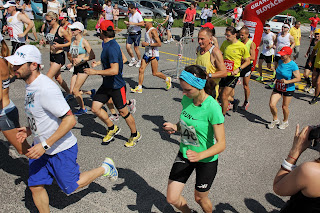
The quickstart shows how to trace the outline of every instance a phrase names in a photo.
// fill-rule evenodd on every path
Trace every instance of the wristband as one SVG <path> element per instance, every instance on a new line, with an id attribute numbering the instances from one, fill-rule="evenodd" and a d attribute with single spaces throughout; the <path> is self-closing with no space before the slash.
<path id="1" fill-rule="evenodd" d="M 46 142 L 47 141 L 43 141 L 42 143 L 41 141 L 42 146 L 44 149 L 44 150 L 48 151 L 47 150 L 51 148 Z"/>
<path id="2" fill-rule="evenodd" d="M 297 166 L 290 163 L 289 163 L 284 159 L 283 163 L 282 163 L 281 167 L 288 171 L 291 171 L 297 167 Z"/>
<path id="3" fill-rule="evenodd" d="M 177 132 L 181 132 L 181 126 L 179 121 L 176 125 L 177 125 Z"/>

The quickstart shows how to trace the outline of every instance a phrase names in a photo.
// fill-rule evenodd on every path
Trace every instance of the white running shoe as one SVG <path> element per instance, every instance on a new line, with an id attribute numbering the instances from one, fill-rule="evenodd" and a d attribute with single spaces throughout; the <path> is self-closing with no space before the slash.
<path id="1" fill-rule="evenodd" d="M 284 122 L 282 122 L 278 127 L 278 128 L 284 130 L 282 129 L 286 129 L 289 125 L 288 121 Z"/>
<path id="2" fill-rule="evenodd" d="M 315 93 L 315 89 L 314 88 L 310 88 L 308 92 L 308 93 L 313 94 Z"/>
<path id="3" fill-rule="evenodd" d="M 280 123 L 280 122 L 278 119 L 276 120 L 271 121 L 271 123 L 267 125 L 269 129 L 271 129 L 275 127 L 276 125 Z"/>
<path id="4" fill-rule="evenodd" d="M 141 60 L 137 62 L 136 66 L 138 69 L 141 65 Z"/>
<path id="5" fill-rule="evenodd" d="M 137 64 L 137 61 L 134 59 L 130 61 L 128 65 L 130 67 L 131 67 Z"/>
<path id="6" fill-rule="evenodd" d="M 163 42 L 164 44 L 171 43 L 169 42 L 171 41 L 167 40 Z"/>

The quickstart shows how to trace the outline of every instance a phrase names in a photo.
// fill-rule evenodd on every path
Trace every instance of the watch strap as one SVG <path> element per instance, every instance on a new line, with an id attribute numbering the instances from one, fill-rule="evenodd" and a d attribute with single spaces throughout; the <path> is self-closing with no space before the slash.
<path id="1" fill-rule="evenodd" d="M 41 143 L 43 148 L 45 149 L 43 150 L 47 150 L 51 148 L 46 142 L 47 141 L 42 141 Z"/>

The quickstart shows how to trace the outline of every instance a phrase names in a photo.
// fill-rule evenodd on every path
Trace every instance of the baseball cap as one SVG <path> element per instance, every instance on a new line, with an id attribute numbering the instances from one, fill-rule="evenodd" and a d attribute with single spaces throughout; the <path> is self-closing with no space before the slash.
<path id="1" fill-rule="evenodd" d="M 292 54 L 292 50 L 291 47 L 287 46 L 284 47 L 277 53 L 282 56 L 285 55 L 291 55 Z"/>
<path id="2" fill-rule="evenodd" d="M 67 13 L 61 13 L 59 17 L 60 21 L 61 20 L 68 17 Z"/>
<path id="3" fill-rule="evenodd" d="M 102 21 L 100 25 L 100 29 L 104 31 L 107 31 L 107 29 L 110 25 L 114 31 L 114 25 L 112 21 L 108 20 L 103 20 L 105 21 Z"/>
<path id="4" fill-rule="evenodd" d="M 84 31 L 84 25 L 80 22 L 74 22 L 73 24 L 68 26 L 70 29 L 77 29 L 81 31 Z"/>
<path id="5" fill-rule="evenodd" d="M 41 54 L 37 47 L 36 47 L 33 45 L 24 45 L 20 47 L 15 51 L 14 55 L 12 55 L 4 58 L 13 65 L 22 65 L 28 62 L 35 62 L 40 65 L 42 61 L 41 58 Z"/>
<path id="6" fill-rule="evenodd" d="M 16 2 L 14 1 L 8 1 L 8 3 L 7 1 L 5 5 L 2 6 L 5 8 L 9 8 L 11 6 L 16 6 Z"/>
<path id="7" fill-rule="evenodd" d="M 290 26 L 287 24 L 285 24 L 281 27 L 284 27 L 290 29 Z"/>
<path id="8" fill-rule="evenodd" d="M 201 27 L 206 28 L 213 29 L 214 27 L 214 25 L 212 23 L 208 22 L 203 25 L 201 25 Z"/>

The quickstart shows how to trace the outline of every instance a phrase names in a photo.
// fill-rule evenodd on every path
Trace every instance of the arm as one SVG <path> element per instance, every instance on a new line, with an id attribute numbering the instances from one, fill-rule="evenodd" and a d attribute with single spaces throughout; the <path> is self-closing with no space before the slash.
<path id="1" fill-rule="evenodd" d="M 290 41 L 290 46 L 292 50 L 295 46 L 295 42 L 293 36 L 290 35 L 289 37 Z"/>
<path id="2" fill-rule="evenodd" d="M 287 84 L 299 82 L 301 81 L 300 71 L 298 70 L 297 70 L 293 72 L 293 75 L 296 77 L 290 80 L 288 80 L 282 79 L 283 83 Z"/>
<path id="3" fill-rule="evenodd" d="M 124 54 L 122 50 L 121 51 L 123 62 L 124 63 L 126 63 L 128 61 L 126 56 Z M 101 61 L 100 62 L 101 64 Z"/>
<path id="4" fill-rule="evenodd" d="M 215 47 L 212 52 L 211 55 L 215 60 L 214 61 L 214 65 L 216 68 L 216 72 L 211 74 L 212 76 L 212 78 L 225 78 L 227 75 L 227 71 L 226 67 L 224 63 L 223 57 L 220 51 L 217 47 Z"/>
<path id="5" fill-rule="evenodd" d="M 196 14 L 193 15 L 192 23 L 196 22 L 195 21 Z"/>
<path id="6" fill-rule="evenodd" d="M 157 47 L 161 47 L 161 41 L 156 30 L 155 29 L 151 31 L 151 35 L 152 37 L 156 42 L 157 43 L 153 43 L 151 44 L 152 43 L 143 42 L 141 43 L 143 47 L 144 46 Z"/>
<path id="7" fill-rule="evenodd" d="M 83 64 L 84 63 L 93 59 L 95 59 L 95 55 L 88 41 L 84 39 L 82 45 L 83 43 L 84 48 L 87 52 L 88 54 L 89 52 L 88 56 L 86 56 L 82 58 L 75 58 L 74 61 L 75 65 Z"/>
<path id="8" fill-rule="evenodd" d="M 241 64 L 240 68 L 243 69 L 249 65 L 250 63 L 250 57 L 246 58 L 245 58 L 243 63 Z M 232 72 L 232 75 L 237 75 L 239 72 L 240 71 L 238 67 L 237 69 Z"/>
<path id="9" fill-rule="evenodd" d="M 23 33 L 18 35 L 20 38 L 25 36 L 32 28 L 34 26 L 34 22 L 28 18 L 25 14 L 20 14 L 22 13 L 18 14 L 18 18 L 24 23 L 26 23 L 28 26 Z"/>
<path id="10" fill-rule="evenodd" d="M 183 22 L 184 23 L 185 22 L 186 12 L 183 17 L 182 23 Z"/>
<path id="11" fill-rule="evenodd" d="M 217 124 L 213 125 L 214 133 L 215 133 L 216 143 L 208 149 L 199 153 L 196 152 L 188 149 L 186 153 L 188 158 L 191 162 L 197 162 L 201 160 L 215 155 L 220 153 L 224 151 L 226 146 L 225 137 L 225 132 L 224 125 L 223 123 L 221 124 Z"/>
<path id="12" fill-rule="evenodd" d="M 129 25 L 142 26 L 144 26 L 144 21 L 142 21 L 138 23 L 130 22 L 128 22 Z"/>
<path id="13" fill-rule="evenodd" d="M 255 59 L 255 52 L 256 46 L 254 42 L 252 42 L 250 48 L 250 54 L 251 58 L 250 56 L 250 61 L 254 61 Z"/>
<path id="14" fill-rule="evenodd" d="M 94 75 L 109 76 L 113 76 L 118 74 L 119 72 L 119 64 L 117 63 L 111 63 L 111 68 L 103 70 L 96 70 L 89 68 L 84 69 L 85 73 L 89 75 Z"/>
<path id="15" fill-rule="evenodd" d="M 167 15 L 165 21 L 164 19 L 163 23 L 160 24 L 163 25 L 169 20 L 169 15 Z"/>

